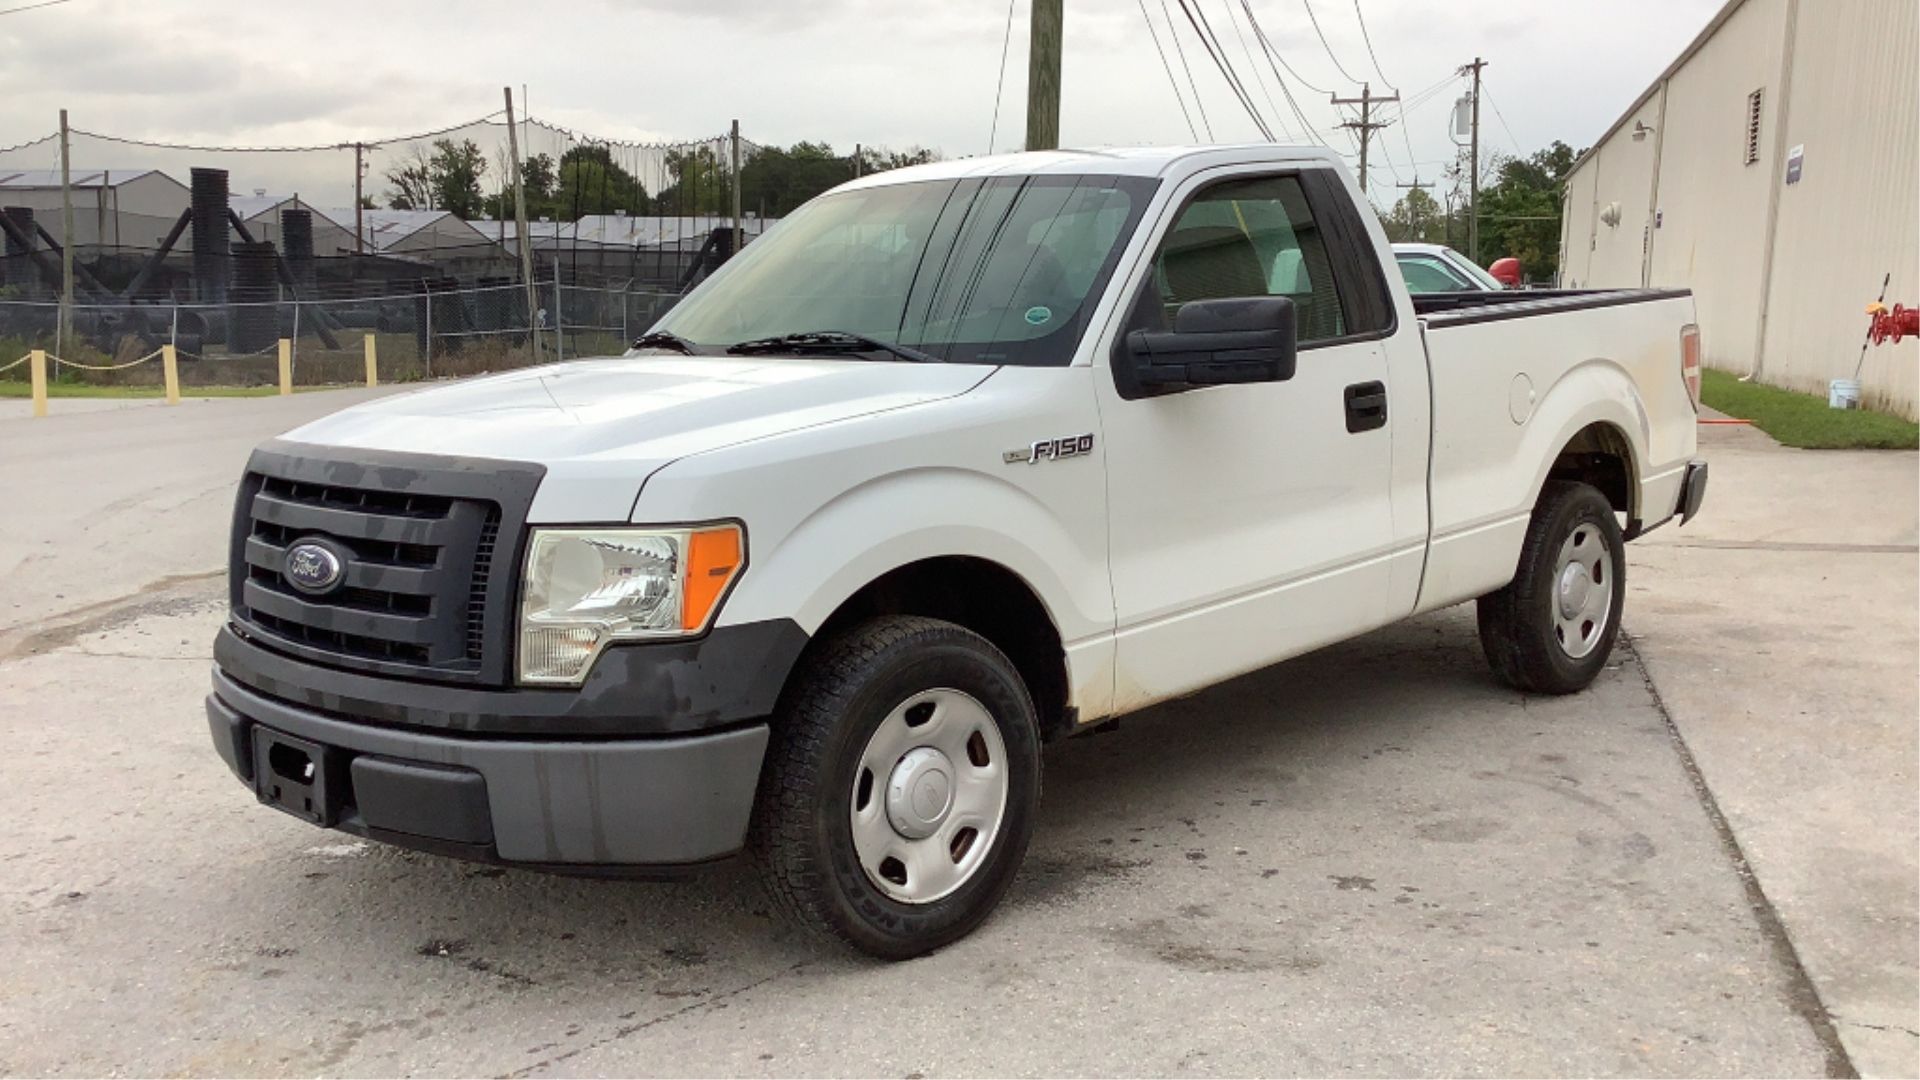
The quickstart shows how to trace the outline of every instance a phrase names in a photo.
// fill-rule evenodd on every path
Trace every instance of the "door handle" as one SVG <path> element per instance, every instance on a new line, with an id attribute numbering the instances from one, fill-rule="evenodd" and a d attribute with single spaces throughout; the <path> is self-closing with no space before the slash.
<path id="1" fill-rule="evenodd" d="M 1374 381 L 1346 386 L 1344 393 L 1346 425 L 1350 434 L 1382 428 L 1387 423 L 1387 401 L 1386 388 L 1382 382 Z"/>

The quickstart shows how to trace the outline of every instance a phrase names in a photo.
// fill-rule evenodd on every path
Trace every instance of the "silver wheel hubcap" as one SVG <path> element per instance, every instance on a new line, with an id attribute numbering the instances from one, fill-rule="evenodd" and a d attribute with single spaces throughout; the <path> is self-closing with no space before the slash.
<path id="1" fill-rule="evenodd" d="M 1588 656 L 1602 639 L 1611 614 L 1613 569 L 1610 551 L 1598 528 L 1588 522 L 1575 527 L 1560 549 L 1555 578 L 1554 616 L 1556 638 L 1565 653 L 1576 660 Z"/>
<path id="2" fill-rule="evenodd" d="M 973 876 L 991 850 L 1006 810 L 1008 779 L 1004 742 L 990 714 L 975 698 L 954 689 L 933 689 L 914 695 L 892 710 L 869 738 L 853 782 L 851 822 L 855 853 L 869 880 L 891 899 L 910 904 L 930 903 L 951 894 Z"/>

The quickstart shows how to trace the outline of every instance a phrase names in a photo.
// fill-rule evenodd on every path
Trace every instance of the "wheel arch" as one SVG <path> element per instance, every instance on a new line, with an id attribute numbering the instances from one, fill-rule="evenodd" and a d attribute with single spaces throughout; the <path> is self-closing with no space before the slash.
<path id="1" fill-rule="evenodd" d="M 1075 723 L 1064 644 L 1058 626 L 1038 592 L 1023 576 L 998 562 L 975 555 L 939 555 L 903 563 L 872 579 L 841 601 L 821 624 L 796 667 L 820 644 L 868 619 L 884 615 L 917 615 L 951 622 L 982 636 L 1008 657 L 1028 689 L 1044 740 L 1050 741 L 1073 729 Z"/>

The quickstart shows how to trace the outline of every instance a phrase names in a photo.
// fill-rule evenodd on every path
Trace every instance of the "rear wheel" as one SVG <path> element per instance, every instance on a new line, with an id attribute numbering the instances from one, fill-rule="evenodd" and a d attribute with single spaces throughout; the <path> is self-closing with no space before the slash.
<path id="1" fill-rule="evenodd" d="M 1611 506 L 1598 490 L 1584 483 L 1553 481 L 1543 491 L 1528 528 L 1517 573 L 1506 587 L 1478 602 L 1479 633 L 1486 656 L 1497 677 L 1521 690 L 1562 695 L 1588 687 L 1605 665 L 1618 632 L 1624 597 L 1625 562 L 1623 537 Z"/>
<path id="2" fill-rule="evenodd" d="M 984 638 L 953 624 L 925 618 L 894 616 L 871 620 L 826 643 L 802 667 L 776 718 L 756 811 L 754 848 L 770 890 L 788 916 L 806 927 L 876 956 L 899 960 L 923 954 L 964 936 L 986 918 L 1012 881 L 1030 838 L 1040 779 L 1038 727 L 1027 691 L 1009 660 Z"/>

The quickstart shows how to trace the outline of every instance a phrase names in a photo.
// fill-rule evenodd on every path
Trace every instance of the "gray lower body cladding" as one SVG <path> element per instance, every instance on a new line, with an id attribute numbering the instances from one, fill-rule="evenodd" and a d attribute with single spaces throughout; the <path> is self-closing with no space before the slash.
<path id="1" fill-rule="evenodd" d="M 233 772 L 265 802 L 320 825 L 405 846 L 473 859 L 584 873 L 666 873 L 729 856 L 742 848 L 768 738 L 766 719 L 807 636 L 797 625 L 782 621 L 718 629 L 698 641 L 609 648 L 581 689 L 452 686 L 393 679 L 316 665 L 279 654 L 226 628 L 220 635 L 206 709 L 214 747 Z"/>

